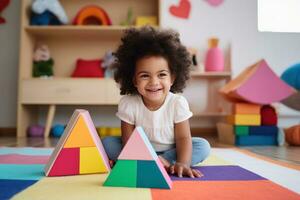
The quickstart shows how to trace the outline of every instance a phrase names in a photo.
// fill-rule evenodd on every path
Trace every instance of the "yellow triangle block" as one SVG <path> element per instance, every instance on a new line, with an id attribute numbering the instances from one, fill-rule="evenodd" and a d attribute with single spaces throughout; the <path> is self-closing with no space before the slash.
<path id="1" fill-rule="evenodd" d="M 96 147 L 81 147 L 80 150 L 80 162 L 79 173 L 82 174 L 99 173 L 103 173 L 108 172 L 107 168 L 104 163 L 100 156 L 100 155 Z"/>
<path id="2" fill-rule="evenodd" d="M 79 117 L 72 130 L 64 146 L 65 148 L 78 147 L 94 147 L 95 145 L 95 144 L 92 138 L 89 130 L 82 116 L 79 116 Z"/>

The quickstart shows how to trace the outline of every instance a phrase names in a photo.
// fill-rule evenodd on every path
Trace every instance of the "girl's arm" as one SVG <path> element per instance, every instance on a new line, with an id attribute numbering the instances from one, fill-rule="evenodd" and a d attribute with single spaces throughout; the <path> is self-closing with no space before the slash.
<path id="1" fill-rule="evenodd" d="M 171 174 L 177 173 L 178 176 L 181 177 L 184 175 L 194 178 L 195 177 L 201 177 L 202 173 L 197 170 L 193 169 L 190 168 L 191 163 L 192 151 L 192 141 L 189 122 L 190 121 L 186 120 L 185 121 L 175 124 L 174 130 L 175 132 L 175 140 L 176 146 L 177 160 L 175 164 L 170 167 L 170 170 Z"/>
<path id="2" fill-rule="evenodd" d="M 174 129 L 175 133 L 176 153 L 177 153 L 177 162 L 185 165 L 190 166 L 191 162 L 192 148 L 192 142 L 190 128 L 189 121 L 187 120 L 184 121 L 176 124 L 175 125 Z"/>
<path id="3" fill-rule="evenodd" d="M 129 138 L 134 130 L 135 126 L 128 123 L 124 121 L 121 121 L 121 127 L 122 139 L 122 143 L 124 147 L 127 142 Z"/>

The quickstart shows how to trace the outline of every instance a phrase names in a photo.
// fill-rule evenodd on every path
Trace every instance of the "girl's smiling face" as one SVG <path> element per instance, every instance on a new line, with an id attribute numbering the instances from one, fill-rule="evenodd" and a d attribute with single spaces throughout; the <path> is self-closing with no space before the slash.
<path id="1" fill-rule="evenodd" d="M 134 79 L 134 84 L 142 98 L 146 107 L 151 110 L 156 110 L 163 104 L 166 97 L 174 81 L 174 77 L 173 77 L 169 68 L 167 60 L 163 57 L 159 56 L 147 56 L 140 59 L 136 62 L 136 65 Z"/>

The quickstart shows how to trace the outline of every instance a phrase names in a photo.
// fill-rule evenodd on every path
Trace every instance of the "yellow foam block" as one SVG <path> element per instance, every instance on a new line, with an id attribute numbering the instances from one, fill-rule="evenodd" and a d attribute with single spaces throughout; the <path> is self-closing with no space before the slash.
<path id="1" fill-rule="evenodd" d="M 228 116 L 228 119 L 227 117 L 229 123 L 236 125 L 252 125 L 257 126 L 261 125 L 261 116 L 259 115 L 253 115 L 237 114 L 239 115 L 234 115 Z"/>
<path id="2" fill-rule="evenodd" d="M 261 106 L 256 104 L 241 103 L 237 103 L 233 105 L 233 113 L 236 114 L 255 114 L 260 115 L 260 112 Z"/>
<path id="3" fill-rule="evenodd" d="M 104 163 L 100 156 L 99 152 L 96 147 L 84 147 L 80 148 L 80 166 L 79 168 L 80 174 L 99 173 L 103 173 L 108 172 L 107 168 L 106 168 Z"/>
<path id="4" fill-rule="evenodd" d="M 91 136 L 90 131 L 87 126 L 82 116 L 80 116 L 74 126 L 64 146 L 65 148 L 78 147 L 91 147 L 95 146 L 94 142 Z"/>
<path id="5" fill-rule="evenodd" d="M 157 18 L 158 17 L 152 16 L 138 16 L 136 20 L 136 26 L 140 26 L 149 25 L 157 26 L 158 25 Z"/>

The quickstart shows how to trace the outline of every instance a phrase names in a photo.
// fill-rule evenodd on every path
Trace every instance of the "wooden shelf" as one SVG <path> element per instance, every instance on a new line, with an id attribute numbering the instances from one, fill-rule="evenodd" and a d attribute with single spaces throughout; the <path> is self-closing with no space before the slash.
<path id="1" fill-rule="evenodd" d="M 25 28 L 26 32 L 31 34 L 35 36 L 71 36 L 69 35 L 76 36 L 87 36 L 92 35 L 102 37 L 106 35 L 111 37 L 112 36 L 120 36 L 124 30 L 129 27 L 123 26 L 79 26 L 67 25 L 63 25 L 61 26 L 26 26 Z"/>
<path id="2" fill-rule="evenodd" d="M 119 90 L 114 80 L 109 78 L 50 78 L 46 79 L 40 78 L 32 78 L 28 79 L 22 79 L 21 89 L 20 100 L 22 104 L 31 105 L 46 105 L 50 104 L 61 105 L 117 105 L 120 99 Z"/>
<path id="3" fill-rule="evenodd" d="M 227 71 L 221 72 L 204 72 L 196 71 L 192 71 L 191 73 L 191 77 L 197 78 L 198 77 L 216 78 L 230 78 L 232 74 L 230 73 L 232 72 L 225 72 Z"/>

